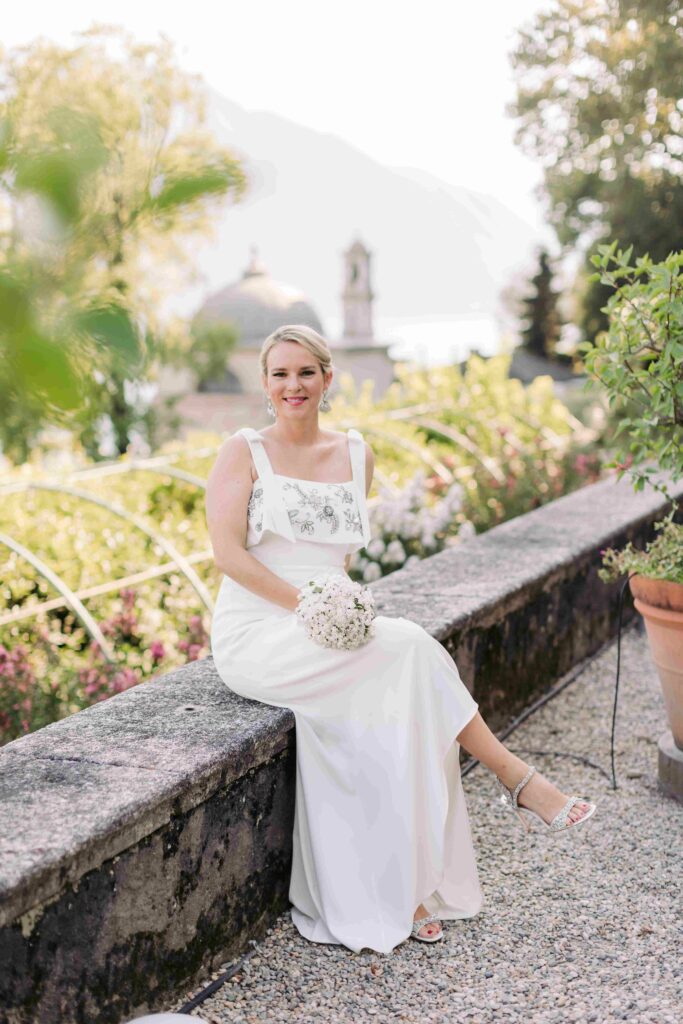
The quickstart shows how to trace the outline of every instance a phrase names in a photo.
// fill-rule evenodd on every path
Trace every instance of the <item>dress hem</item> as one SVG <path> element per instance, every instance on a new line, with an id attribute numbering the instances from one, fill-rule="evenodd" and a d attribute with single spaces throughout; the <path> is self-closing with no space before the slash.
<path id="1" fill-rule="evenodd" d="M 360 953 L 364 948 L 376 953 L 387 955 L 411 937 L 413 920 L 412 915 L 420 904 L 424 905 L 430 914 L 437 913 L 442 920 L 464 920 L 479 915 L 483 906 L 483 899 L 480 888 L 478 902 L 474 908 L 466 910 L 453 910 L 445 906 L 441 908 L 428 905 L 439 901 L 445 903 L 438 895 L 438 890 L 445 877 L 445 867 L 435 885 L 429 883 L 429 893 L 416 901 L 411 916 L 411 920 L 405 935 L 387 948 L 367 943 L 356 946 L 334 937 L 322 918 L 315 919 L 306 914 L 290 901 L 290 917 L 298 933 L 308 941 L 324 944 L 343 946 L 353 952 Z M 476 703 L 465 721 L 458 727 L 453 739 L 446 748 L 441 757 L 442 770 L 445 778 L 446 772 L 446 760 L 450 754 L 454 744 L 460 747 L 456 737 L 472 721 L 480 706 Z M 450 807 L 450 793 L 442 820 L 441 834 L 442 838 L 441 853 L 441 861 L 445 860 L 446 842 L 446 829 Z M 322 927 L 326 937 L 317 939 L 313 934 Z"/>

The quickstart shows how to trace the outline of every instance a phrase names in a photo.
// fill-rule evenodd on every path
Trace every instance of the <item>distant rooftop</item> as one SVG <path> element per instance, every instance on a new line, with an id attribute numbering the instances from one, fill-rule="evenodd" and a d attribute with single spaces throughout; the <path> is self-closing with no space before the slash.
<path id="1" fill-rule="evenodd" d="M 303 292 L 296 287 L 274 280 L 258 256 L 256 247 L 252 246 L 250 261 L 239 280 L 214 293 L 208 297 L 196 315 L 196 319 L 209 323 L 233 323 L 239 330 L 238 347 L 244 349 L 260 349 L 265 338 L 277 328 L 285 324 L 305 324 L 324 336 L 324 331 L 319 316 Z"/>

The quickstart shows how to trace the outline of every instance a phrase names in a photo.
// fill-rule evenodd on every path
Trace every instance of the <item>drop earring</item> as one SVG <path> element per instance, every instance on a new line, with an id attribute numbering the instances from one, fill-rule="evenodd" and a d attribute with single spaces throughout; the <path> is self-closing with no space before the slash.
<path id="1" fill-rule="evenodd" d="M 269 415 L 275 417 L 276 415 L 270 396 L 268 396 L 266 406 L 267 411 Z"/>
<path id="2" fill-rule="evenodd" d="M 323 394 L 321 402 L 319 404 L 319 409 L 322 411 L 329 411 L 331 407 L 329 401 L 327 397 L 327 390 Z"/>

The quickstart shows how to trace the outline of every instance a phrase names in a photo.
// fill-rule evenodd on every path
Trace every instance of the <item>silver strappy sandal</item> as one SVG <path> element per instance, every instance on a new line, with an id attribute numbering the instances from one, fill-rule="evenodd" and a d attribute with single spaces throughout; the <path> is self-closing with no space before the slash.
<path id="1" fill-rule="evenodd" d="M 419 919 L 413 922 L 411 936 L 419 941 L 432 943 L 441 940 L 444 935 L 443 927 L 441 927 L 439 932 L 435 935 L 431 936 L 422 936 L 417 933 L 426 925 L 433 922 L 441 922 L 437 914 L 432 914 L 427 917 Z"/>
<path id="2" fill-rule="evenodd" d="M 531 816 L 537 818 L 548 832 L 556 832 L 570 828 L 577 827 L 587 821 L 595 812 L 598 806 L 578 795 L 572 795 L 561 810 L 550 823 L 545 822 L 541 815 L 529 808 L 519 806 L 517 800 L 519 793 L 538 769 L 530 765 L 528 772 L 512 791 L 508 789 L 496 775 L 496 780 L 503 792 L 500 798 L 501 802 L 515 812 L 528 832 L 530 828 L 527 817 Z M 570 812 L 576 803 L 588 803 L 588 809 L 579 819 L 573 822 L 569 820 Z"/>

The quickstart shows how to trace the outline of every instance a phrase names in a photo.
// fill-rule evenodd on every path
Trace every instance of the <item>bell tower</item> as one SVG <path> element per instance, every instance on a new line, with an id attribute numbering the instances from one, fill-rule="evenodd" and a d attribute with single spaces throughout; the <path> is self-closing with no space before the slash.
<path id="1" fill-rule="evenodd" d="M 370 278 L 370 253 L 359 239 L 356 239 L 344 254 L 344 269 L 345 277 L 342 295 L 344 322 L 344 338 L 351 340 L 361 340 L 370 344 L 373 338 L 372 305 L 374 294 L 371 289 Z"/>

